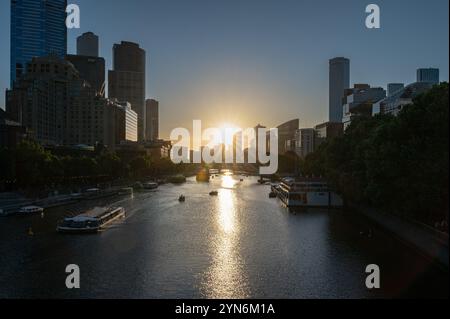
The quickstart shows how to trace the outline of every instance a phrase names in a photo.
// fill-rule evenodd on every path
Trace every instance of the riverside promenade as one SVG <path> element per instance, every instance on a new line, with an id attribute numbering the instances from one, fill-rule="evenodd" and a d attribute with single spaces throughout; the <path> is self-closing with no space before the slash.
<path id="1" fill-rule="evenodd" d="M 426 256 L 436 260 L 448 269 L 449 267 L 449 235 L 446 233 L 440 232 L 426 225 L 411 221 L 407 221 L 394 215 L 377 212 L 376 210 L 368 208 L 354 207 L 359 212 L 383 228 L 390 232 L 400 240 L 413 247 Z"/>

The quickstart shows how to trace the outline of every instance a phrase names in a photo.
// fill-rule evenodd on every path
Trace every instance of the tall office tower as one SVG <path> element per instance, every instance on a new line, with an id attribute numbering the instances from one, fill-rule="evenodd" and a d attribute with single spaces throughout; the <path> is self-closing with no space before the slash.
<path id="1" fill-rule="evenodd" d="M 16 79 L 24 74 L 27 63 L 31 62 L 32 58 L 54 54 L 63 59 L 67 52 L 67 30 L 65 22 L 67 16 L 66 12 L 67 0 L 11 0 L 11 57 L 10 74 L 11 88 Z"/>
<path id="2" fill-rule="evenodd" d="M 144 50 L 140 48 L 138 44 L 129 42 L 122 41 L 121 44 L 115 44 L 113 48 L 113 70 L 109 71 L 108 77 L 109 97 L 118 99 L 120 101 L 126 101 L 130 103 L 132 108 L 138 115 L 138 137 L 139 141 L 145 141 L 146 126 L 145 97 L 145 80 L 146 54 Z"/>
<path id="3" fill-rule="evenodd" d="M 387 86 L 387 94 L 388 96 L 392 96 L 395 93 L 404 88 L 404 84 L 402 83 L 389 83 Z"/>
<path id="4" fill-rule="evenodd" d="M 98 57 L 85 56 L 77 55 L 67 55 L 65 59 L 73 64 L 80 74 L 80 78 L 87 81 L 96 92 L 100 96 L 105 97 L 105 62 L 104 58 Z"/>
<path id="5" fill-rule="evenodd" d="M 150 99 L 146 100 L 146 139 L 149 141 L 155 141 L 159 139 L 159 102 L 153 99 Z"/>
<path id="6" fill-rule="evenodd" d="M 344 97 L 344 90 L 350 88 L 350 60 L 346 58 L 340 57 L 330 59 L 329 63 L 330 67 L 329 74 L 329 121 L 333 123 L 338 123 L 342 122 L 343 112 L 342 104 L 342 100 Z"/>
<path id="7" fill-rule="evenodd" d="M 440 80 L 439 69 L 433 68 L 422 68 L 417 70 L 417 82 L 425 82 L 429 83 L 438 84 Z"/>
<path id="8" fill-rule="evenodd" d="M 98 57 L 99 55 L 99 39 L 97 35 L 96 35 L 92 32 L 86 32 L 77 38 L 77 55 L 83 56 Z"/>

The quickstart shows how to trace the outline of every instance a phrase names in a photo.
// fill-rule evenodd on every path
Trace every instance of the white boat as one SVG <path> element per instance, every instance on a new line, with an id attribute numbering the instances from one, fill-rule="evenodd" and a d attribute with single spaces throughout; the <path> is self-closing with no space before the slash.
<path id="1" fill-rule="evenodd" d="M 44 212 L 44 208 L 36 206 L 28 206 L 26 207 L 22 207 L 19 211 L 20 214 L 28 215 L 31 214 L 35 214 L 42 213 Z"/>
<path id="2" fill-rule="evenodd" d="M 58 224 L 57 229 L 58 232 L 69 233 L 96 233 L 107 227 L 113 222 L 118 219 L 125 217 L 125 209 L 122 207 L 113 207 L 107 208 L 101 207 L 97 207 L 93 209 L 85 212 L 75 217 L 66 218 Z"/>
<path id="3" fill-rule="evenodd" d="M 159 187 L 158 183 L 152 182 L 148 182 L 143 185 L 143 188 L 147 190 L 153 190 L 158 188 Z"/>
<path id="4" fill-rule="evenodd" d="M 298 178 L 284 178 L 278 186 L 271 189 L 278 193 L 278 196 L 287 207 L 316 207 L 337 208 L 343 206 L 343 200 L 339 195 L 332 191 L 331 191 L 327 182 L 320 178 L 308 178 L 300 177 Z"/>

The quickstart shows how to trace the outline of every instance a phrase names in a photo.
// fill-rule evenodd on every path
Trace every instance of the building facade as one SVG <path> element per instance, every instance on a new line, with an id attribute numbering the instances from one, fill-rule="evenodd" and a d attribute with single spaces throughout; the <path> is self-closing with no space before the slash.
<path id="1" fill-rule="evenodd" d="M 44 146 L 68 146 L 81 145 L 94 146 L 100 143 L 112 148 L 118 143 L 116 139 L 116 114 L 122 109 L 118 104 L 99 95 L 84 79 L 80 78 L 79 73 L 71 63 L 56 56 L 33 58 L 31 62 L 27 64 L 27 71 L 16 83 L 12 90 L 7 91 L 7 112 L 13 120 L 27 128 L 32 136 Z M 135 123 L 137 117 L 134 113 Z"/>
<path id="2" fill-rule="evenodd" d="M 402 109 L 407 106 L 413 103 L 413 99 L 418 95 L 424 93 L 433 87 L 433 83 L 429 82 L 415 82 L 398 91 L 384 99 L 381 100 L 374 104 L 373 111 L 373 115 L 382 114 L 389 114 L 397 116 Z"/>
<path id="3" fill-rule="evenodd" d="M 66 12 L 67 0 L 11 0 L 11 16 L 10 75 L 11 87 L 13 87 L 14 81 L 25 73 L 27 63 L 31 61 L 33 57 L 45 56 L 53 53 L 62 59 L 67 54 L 67 30 L 65 22 L 67 16 Z"/>
<path id="4" fill-rule="evenodd" d="M 70 63 L 72 63 L 79 73 L 81 79 L 86 80 L 96 92 L 99 95 L 103 97 L 105 96 L 105 62 L 104 58 L 78 55 L 67 55 L 66 58 Z"/>
<path id="5" fill-rule="evenodd" d="M 324 142 L 330 139 L 338 137 L 342 135 L 344 131 L 344 127 L 343 123 L 337 123 L 327 122 L 318 125 L 314 128 L 316 133 L 315 142 L 315 149 L 319 146 Z"/>
<path id="6" fill-rule="evenodd" d="M 340 57 L 329 60 L 329 122 L 342 122 L 342 100 L 344 96 L 344 90 L 350 88 L 350 60 L 346 58 Z"/>
<path id="7" fill-rule="evenodd" d="M 86 32 L 77 38 L 77 55 L 82 56 L 98 57 L 99 55 L 99 37 L 92 32 Z"/>
<path id="8" fill-rule="evenodd" d="M 405 85 L 402 83 L 389 83 L 387 86 L 387 96 L 390 96 L 404 88 Z"/>
<path id="9" fill-rule="evenodd" d="M 136 112 L 132 110 L 130 102 L 124 102 L 114 101 L 115 105 L 117 106 L 115 116 L 115 129 L 116 133 L 115 136 L 116 144 L 122 144 L 126 142 L 138 142 L 138 116 Z"/>
<path id="10" fill-rule="evenodd" d="M 109 71 L 108 77 L 109 97 L 114 98 L 120 101 L 127 101 L 131 104 L 131 108 L 138 114 L 138 137 L 139 141 L 144 141 L 146 132 L 146 119 L 145 96 L 146 52 L 140 48 L 138 44 L 129 42 L 122 42 L 119 44 L 115 44 L 113 48 L 113 70 Z"/>
<path id="11" fill-rule="evenodd" d="M 155 141 L 159 139 L 159 102 L 153 99 L 150 99 L 146 100 L 146 140 L 149 141 Z"/>
<path id="12" fill-rule="evenodd" d="M 303 128 L 305 129 L 300 129 L 296 131 L 296 153 L 300 158 L 304 158 L 309 154 L 314 152 L 315 148 L 316 135 L 316 131 L 312 128 Z"/>
<path id="13" fill-rule="evenodd" d="M 71 101 L 71 95 L 76 92 L 71 92 L 74 88 L 71 84 L 72 81 L 77 81 L 79 77 L 77 70 L 68 62 L 54 55 L 51 56 L 34 58 L 27 64 L 25 74 L 20 77 L 16 82 L 12 90 L 7 91 L 6 98 L 6 111 L 10 115 L 12 120 L 20 123 L 29 129 L 37 140 L 43 144 L 56 145 L 64 145 L 64 134 L 66 130 L 66 112 Z"/>
<path id="14" fill-rule="evenodd" d="M 289 151 L 289 147 L 287 147 L 287 142 L 290 141 L 294 141 L 296 137 L 296 133 L 299 128 L 299 119 L 295 119 L 278 126 L 278 142 L 279 146 L 278 147 L 279 154 L 282 155 Z"/>
<path id="15" fill-rule="evenodd" d="M 417 70 L 417 82 L 425 82 L 435 84 L 439 84 L 440 79 L 439 69 L 433 68 L 421 68 Z"/>
<path id="16" fill-rule="evenodd" d="M 345 90 L 345 96 L 343 99 L 343 117 L 342 122 L 344 126 L 344 131 L 351 123 L 352 119 L 358 116 L 372 116 L 374 104 L 375 104 L 386 97 L 386 91 L 382 88 L 378 87 L 372 88 L 367 84 L 355 84 L 354 88 Z"/>

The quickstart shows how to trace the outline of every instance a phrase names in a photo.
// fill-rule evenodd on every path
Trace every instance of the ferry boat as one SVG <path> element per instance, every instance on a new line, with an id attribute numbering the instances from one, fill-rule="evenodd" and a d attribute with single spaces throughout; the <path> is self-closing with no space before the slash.
<path id="1" fill-rule="evenodd" d="M 125 209 L 122 207 L 115 207 L 107 208 L 101 207 L 97 207 L 93 209 L 85 212 L 75 217 L 66 218 L 58 224 L 57 229 L 58 232 L 67 233 L 96 233 L 104 229 L 110 224 L 116 220 L 125 217 Z"/>
<path id="2" fill-rule="evenodd" d="M 35 206 L 29 206 L 25 207 L 22 207 L 19 211 L 18 213 L 21 214 L 25 215 L 34 214 L 43 213 L 44 211 L 45 210 L 41 207 Z"/>
<path id="3" fill-rule="evenodd" d="M 320 178 L 311 178 L 300 177 L 296 178 L 284 178 L 277 187 L 273 186 L 271 190 L 277 192 L 278 196 L 285 206 L 290 207 L 302 207 L 306 208 L 310 207 L 325 208 L 338 208 L 343 206 L 343 200 L 339 195 L 332 191 L 331 191 L 327 182 Z"/>

